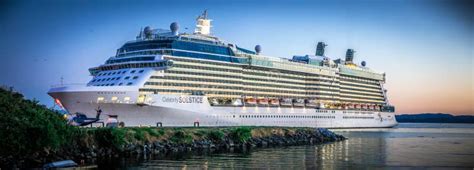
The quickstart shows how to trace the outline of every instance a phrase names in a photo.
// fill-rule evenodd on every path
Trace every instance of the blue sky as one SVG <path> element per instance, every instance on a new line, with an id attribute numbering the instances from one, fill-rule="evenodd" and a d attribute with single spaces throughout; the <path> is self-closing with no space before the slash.
<path id="1" fill-rule="evenodd" d="M 370 68 L 387 74 L 387 85 L 391 101 L 396 106 L 399 113 L 444 112 L 459 114 L 473 114 L 474 107 L 473 66 L 473 4 L 468 1 L 426 0 L 410 1 L 406 0 L 368 1 L 240 1 L 139 1 L 111 0 L 101 1 L 91 0 L 50 1 L 38 0 L 25 1 L 0 1 L 0 84 L 14 87 L 29 98 L 35 98 L 44 104 L 50 105 L 54 102 L 46 93 L 50 86 L 60 82 L 60 77 L 64 77 L 65 83 L 86 83 L 90 78 L 87 69 L 101 64 L 109 57 L 115 54 L 115 50 L 128 40 L 133 40 L 141 28 L 148 25 L 154 28 L 169 28 L 169 24 L 176 21 L 180 24 L 181 32 L 194 30 L 195 19 L 204 9 L 208 9 L 210 18 L 214 19 L 212 33 L 222 39 L 250 49 L 259 43 L 262 47 L 264 56 L 289 57 L 293 55 L 313 54 L 317 41 L 325 41 L 328 45 L 326 54 L 334 59 L 343 57 L 347 48 L 356 49 L 356 61 L 366 60 Z"/>

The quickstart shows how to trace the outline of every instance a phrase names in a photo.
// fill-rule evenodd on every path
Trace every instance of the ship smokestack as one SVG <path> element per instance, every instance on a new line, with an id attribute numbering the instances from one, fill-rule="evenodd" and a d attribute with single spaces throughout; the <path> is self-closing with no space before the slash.
<path id="1" fill-rule="evenodd" d="M 353 63 L 354 53 L 357 52 L 352 49 L 347 49 L 346 54 L 346 55 L 345 59 L 346 63 Z"/>
<path id="2" fill-rule="evenodd" d="M 318 42 L 316 49 L 316 56 L 324 56 L 325 48 L 325 47 L 328 45 L 323 42 Z"/>

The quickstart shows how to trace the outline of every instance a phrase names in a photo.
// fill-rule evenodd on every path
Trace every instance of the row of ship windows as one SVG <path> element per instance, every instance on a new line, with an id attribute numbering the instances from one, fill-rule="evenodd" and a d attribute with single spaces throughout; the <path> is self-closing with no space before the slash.
<path id="1" fill-rule="evenodd" d="M 184 62 L 197 63 L 207 64 L 211 65 L 222 66 L 235 67 L 240 68 L 243 66 L 239 65 L 233 64 L 221 62 L 214 62 L 199 60 L 195 60 L 182 58 L 174 57 L 170 58 L 172 57 L 165 57 L 171 59 L 175 61 L 180 61 Z"/>
<path id="2" fill-rule="evenodd" d="M 213 54 L 217 54 L 230 56 L 231 55 L 230 50 L 229 48 L 225 46 L 221 46 L 213 44 L 208 44 L 198 43 L 186 41 L 174 41 L 172 44 L 172 48 L 177 49 L 179 49 L 191 51 L 204 52 Z"/>
<path id="3" fill-rule="evenodd" d="M 97 94 L 126 94 L 126 92 L 97 92 Z"/>
<path id="4" fill-rule="evenodd" d="M 189 81 L 206 82 L 212 82 L 230 84 L 244 85 L 248 84 L 251 85 L 255 85 L 271 87 L 275 87 L 288 88 L 288 86 L 284 85 L 274 85 L 262 84 L 246 82 L 244 84 L 242 81 L 238 80 L 228 80 L 216 79 L 196 78 L 183 77 L 175 76 L 166 76 L 165 74 L 165 77 L 155 76 L 150 77 L 153 79 L 158 79 L 179 80 Z M 254 78 L 244 78 L 241 80 L 246 80 L 264 82 L 280 83 L 293 84 L 298 84 L 304 86 L 319 86 L 331 88 L 338 88 L 333 86 L 324 84 L 317 84 L 313 83 L 311 84 L 290 82 L 286 81 L 278 80 L 273 80 Z M 312 88 L 310 89 L 317 90 L 321 90 L 318 88 Z M 328 88 L 323 88 L 326 89 Z"/>
<path id="5" fill-rule="evenodd" d="M 356 77 L 350 76 L 341 75 L 340 77 L 341 79 L 354 80 L 362 82 L 372 83 L 376 84 L 380 82 L 376 80 L 374 80 L 368 79 Z"/>
<path id="6" fill-rule="evenodd" d="M 99 68 L 95 68 L 95 69 L 103 71 L 114 70 L 122 69 L 135 68 L 140 68 L 159 67 L 170 66 L 174 63 L 167 61 L 159 61 L 161 62 L 156 62 L 138 63 L 134 63 L 120 64 L 104 66 L 100 66 Z"/>
<path id="7" fill-rule="evenodd" d="M 131 51 L 135 51 L 136 52 L 128 52 L 126 51 L 130 51 L 130 49 L 128 50 L 124 50 L 126 49 L 119 50 L 119 52 L 117 55 L 119 58 L 128 56 L 147 55 L 170 55 L 174 53 L 172 52 L 177 50 L 169 49 L 172 47 L 168 46 L 164 46 L 160 47 L 165 49 L 160 49 L 156 50 L 156 49 L 142 48 L 147 50 L 136 51 L 141 49 L 135 49 Z M 194 57 L 187 54 L 178 53 L 178 54 L 187 56 L 188 57 Z M 214 56 L 213 54 L 212 56 Z M 174 56 L 173 58 L 175 58 Z"/>
<path id="8" fill-rule="evenodd" d="M 119 51 L 119 53 L 115 56 L 119 58 L 122 57 L 130 56 L 145 55 L 154 55 L 163 54 L 162 50 L 144 50 L 146 51 L 131 52 Z"/>
<path id="9" fill-rule="evenodd" d="M 113 86 L 116 84 L 114 83 L 110 83 L 108 84 L 98 84 L 93 86 Z M 133 82 L 129 82 L 125 85 L 130 86 L 133 85 Z M 124 85 L 123 83 L 119 83 L 118 86 L 120 86 Z"/>
<path id="10" fill-rule="evenodd" d="M 153 92 L 154 94 L 158 94 L 159 92 L 170 93 L 178 93 L 187 94 L 191 94 L 195 91 L 189 90 L 184 90 L 166 89 L 157 89 L 143 88 L 138 91 L 149 92 Z M 242 95 L 242 93 L 240 92 L 231 92 L 213 91 L 209 91 L 205 93 L 207 94 L 211 94 L 228 95 Z"/>
<path id="11" fill-rule="evenodd" d="M 148 82 L 144 85 L 168 86 L 191 87 L 215 89 L 230 89 L 241 90 L 252 89 L 247 87 L 248 85 L 266 87 L 282 88 L 281 90 L 289 89 L 293 90 L 295 88 L 290 88 L 282 86 L 276 85 L 272 85 L 253 83 L 245 83 L 237 84 L 234 86 L 228 85 L 222 86 L 224 85 L 213 85 L 201 84 L 207 82 L 200 82 L 200 84 L 190 83 L 167 82 Z M 325 92 L 332 95 L 332 94 L 339 93 L 339 90 L 335 89 L 317 88 L 301 88 L 301 90 L 317 90 L 324 93 Z M 298 91 L 294 93 L 307 94 L 314 94 L 316 93 L 308 92 L 304 92 Z"/>
<path id="12" fill-rule="evenodd" d="M 264 76 L 266 77 L 270 76 L 275 77 L 279 77 L 291 79 L 296 80 L 309 80 L 324 81 L 320 79 L 324 79 L 329 82 L 330 81 L 326 79 L 328 79 L 335 81 L 339 79 L 337 77 L 333 77 L 320 75 L 316 76 L 310 75 L 299 75 L 298 77 L 282 75 L 279 74 L 283 74 L 279 72 L 260 71 L 257 72 L 253 70 L 251 72 L 247 72 L 245 73 L 250 73 L 256 75 Z M 275 73 L 278 74 L 278 75 L 273 74 Z M 315 79 L 316 78 L 318 79 Z"/>
<path id="13" fill-rule="evenodd" d="M 321 76 L 307 76 L 306 79 L 304 75 L 302 75 L 299 78 L 290 76 L 280 75 L 276 75 L 272 74 L 267 71 L 258 71 L 260 72 L 253 71 L 245 72 L 245 74 L 260 76 L 269 77 L 285 78 L 289 79 L 302 81 L 307 80 L 311 80 L 322 81 L 333 82 L 337 80 L 335 77 Z M 202 66 L 186 65 L 177 63 L 173 65 L 175 66 L 173 67 L 190 69 L 203 70 L 215 71 L 224 72 L 239 73 L 243 73 L 242 71 L 219 68 Z M 327 80 L 325 80 L 317 79 L 318 77 L 326 79 L 330 79 L 333 81 Z M 272 73 L 283 74 L 279 72 L 278 72 L 274 72 Z"/>
<path id="14" fill-rule="evenodd" d="M 223 72 L 229 72 L 238 73 L 242 73 L 242 71 L 226 69 L 222 68 L 209 67 L 203 66 L 186 65 L 177 63 L 176 63 L 172 66 L 174 67 L 183 68 L 199 70 L 207 70 Z"/>
<path id="15" fill-rule="evenodd" d="M 156 58 L 152 56 L 148 56 L 146 57 L 138 57 L 126 58 L 122 58 L 116 59 L 118 58 L 112 59 L 110 59 L 106 61 L 106 64 L 122 63 L 126 62 L 139 61 L 152 61 Z"/>
<path id="16" fill-rule="evenodd" d="M 315 110 L 315 112 L 320 113 L 335 113 L 335 111 L 321 110 Z"/>
<path id="17" fill-rule="evenodd" d="M 227 55 L 231 55 L 229 47 L 213 44 L 206 44 L 193 42 L 187 41 L 176 40 L 172 41 L 168 40 L 159 40 L 157 41 L 152 41 L 145 43 L 140 42 L 132 43 L 125 44 L 122 48 L 119 49 L 119 52 L 133 51 L 149 49 L 179 49 L 191 51 L 204 52 L 215 54 Z"/>
<path id="18" fill-rule="evenodd" d="M 340 82 L 340 85 L 343 86 L 355 87 L 362 88 L 375 89 L 379 90 L 380 89 L 380 85 L 379 84 L 375 85 L 369 84 L 361 84 L 363 85 L 356 84 L 352 84 L 344 82 Z"/>
<path id="19" fill-rule="evenodd" d="M 291 91 L 285 90 L 275 90 L 269 89 L 251 88 L 243 87 L 229 86 L 225 86 L 205 85 L 190 84 L 182 83 L 162 83 L 152 82 L 148 82 L 144 84 L 146 85 L 150 85 L 165 86 L 184 87 L 200 88 L 213 89 L 230 89 L 237 90 L 252 91 L 271 92 L 285 93 L 292 94 L 312 94 L 317 95 L 321 93 L 298 92 Z M 324 94 L 334 95 L 332 94 L 334 93 L 328 92 Z"/>
<path id="20" fill-rule="evenodd" d="M 119 80 L 122 78 L 120 77 L 114 77 L 110 78 L 106 78 L 98 79 L 94 79 L 90 82 L 100 82 L 114 80 Z M 123 79 L 126 80 L 130 79 L 130 76 L 127 76 Z M 135 76 L 131 79 L 138 79 L 139 77 L 140 76 Z"/>
<path id="21" fill-rule="evenodd" d="M 238 79 L 242 79 L 242 76 L 227 75 L 223 74 L 214 74 L 210 73 L 196 72 L 181 71 L 177 71 L 172 69 L 168 69 L 164 71 L 166 72 L 165 73 L 177 74 L 192 75 L 207 76 L 216 77 L 231 78 Z"/>
<path id="22" fill-rule="evenodd" d="M 341 81 L 345 81 L 364 84 L 377 85 L 378 87 L 379 83 L 379 82 L 374 81 L 370 81 L 359 79 L 354 78 L 352 79 L 348 79 L 341 77 L 340 81 L 341 79 Z"/>
<path id="23" fill-rule="evenodd" d="M 336 76 L 330 76 L 318 74 L 316 74 L 309 72 L 303 72 L 293 71 L 285 69 L 277 69 L 277 73 L 292 76 L 296 76 L 294 75 L 301 77 L 317 77 L 333 79 L 334 78 L 339 78 Z M 269 72 L 269 69 L 268 69 L 264 67 L 254 67 L 253 66 L 252 71 L 257 71 L 263 73 Z M 286 65 L 291 68 L 292 67 L 300 67 L 297 65 L 288 65 L 284 63 L 278 62 L 279 63 L 283 65 Z M 322 71 L 320 68 L 319 71 Z M 275 73 L 274 71 L 273 73 Z"/>
<path id="24" fill-rule="evenodd" d="M 128 71 L 114 71 L 112 72 L 100 73 L 96 76 L 104 76 L 111 75 L 120 74 L 124 74 Z M 133 70 L 129 72 L 132 74 L 136 72 L 136 71 L 137 70 Z M 138 71 L 138 73 L 143 73 L 144 71 L 145 70 L 142 70 Z"/>
<path id="25" fill-rule="evenodd" d="M 374 117 L 365 117 L 351 116 L 343 116 L 343 119 L 374 119 Z"/>
<path id="26" fill-rule="evenodd" d="M 239 115 L 239 118 L 309 118 L 330 119 L 335 119 L 335 116 L 317 116 L 303 115 L 305 116 L 297 115 Z"/>

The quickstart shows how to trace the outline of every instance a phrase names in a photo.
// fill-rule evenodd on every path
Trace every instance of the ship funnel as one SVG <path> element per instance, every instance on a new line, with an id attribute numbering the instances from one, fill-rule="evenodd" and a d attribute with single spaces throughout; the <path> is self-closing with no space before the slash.
<path id="1" fill-rule="evenodd" d="M 352 49 L 347 49 L 346 53 L 346 57 L 345 59 L 346 63 L 351 63 L 353 62 L 354 54 L 355 52 L 357 52 Z"/>
<path id="2" fill-rule="evenodd" d="M 323 42 L 318 42 L 316 49 L 316 56 L 324 56 L 325 48 L 325 47 L 328 45 Z"/>
<path id="3" fill-rule="evenodd" d="M 170 29 L 171 30 L 173 35 L 177 36 L 178 34 L 179 26 L 177 22 L 173 22 L 172 24 L 171 22 Z"/>

